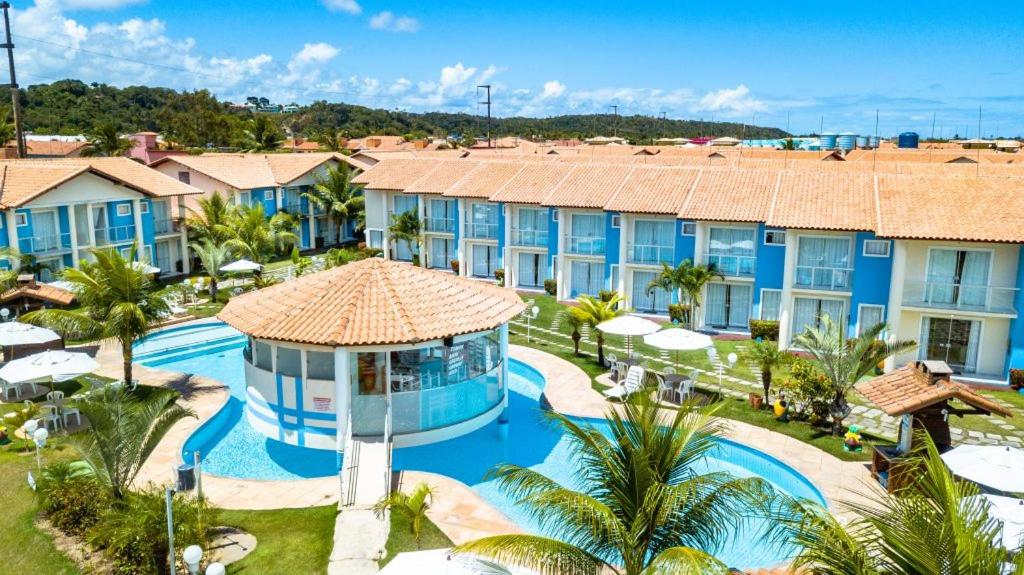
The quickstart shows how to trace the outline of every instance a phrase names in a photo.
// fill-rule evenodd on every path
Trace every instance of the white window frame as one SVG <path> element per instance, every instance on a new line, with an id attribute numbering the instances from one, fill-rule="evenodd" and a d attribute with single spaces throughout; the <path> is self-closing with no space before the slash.
<path id="1" fill-rule="evenodd" d="M 863 241 L 862 254 L 864 257 L 885 258 L 889 258 L 891 255 L 891 248 L 892 244 L 889 240 L 875 239 L 867 239 Z M 869 244 L 885 244 L 885 254 L 873 254 L 868 252 L 867 248 Z"/>
<path id="2" fill-rule="evenodd" d="M 126 246 L 128 247 L 123 247 L 118 250 L 122 258 L 123 258 L 127 259 L 129 256 L 131 252 L 133 246 Z"/>
<path id="3" fill-rule="evenodd" d="M 926 283 L 931 275 L 930 267 L 932 260 L 931 255 L 932 251 L 937 250 L 962 251 L 969 251 L 986 252 L 990 254 L 990 261 L 988 277 L 986 279 L 986 286 L 991 286 L 992 278 L 994 272 L 996 256 L 996 251 L 991 248 L 984 248 L 964 247 L 952 245 L 937 245 L 935 246 L 929 246 L 926 255 L 924 280 Z"/>
<path id="4" fill-rule="evenodd" d="M 610 273 L 609 275 L 610 291 L 618 292 L 618 283 L 620 282 L 614 281 L 617 279 L 621 281 L 621 268 L 619 264 L 611 264 L 609 269 Z"/>
<path id="5" fill-rule="evenodd" d="M 264 193 L 264 200 L 267 201 L 272 201 L 275 199 L 274 190 L 270 189 L 271 190 L 265 190 Z"/>
<path id="6" fill-rule="evenodd" d="M 559 210 L 560 209 L 556 208 L 552 210 L 552 221 L 557 223 L 559 220 Z"/>
<path id="7" fill-rule="evenodd" d="M 881 308 L 881 316 L 882 322 L 886 322 L 886 306 L 881 304 L 874 304 L 860 303 L 858 306 L 857 326 L 856 331 L 858 336 L 860 336 L 863 330 L 864 325 L 862 321 L 862 313 L 864 308 Z M 885 339 L 885 329 L 883 332 L 879 334 L 879 339 Z"/>
<path id="8" fill-rule="evenodd" d="M 767 246 L 784 247 L 786 244 L 787 230 L 781 230 L 765 229 L 763 239 L 763 244 Z M 782 241 L 781 243 L 773 242 L 768 241 L 769 233 L 777 236 L 781 235 Z"/>
<path id="9" fill-rule="evenodd" d="M 761 288 L 758 309 L 757 319 L 764 321 L 764 296 L 765 292 L 777 292 L 780 294 L 779 301 L 779 311 L 778 315 L 780 319 L 782 315 L 782 289 L 770 288 Z M 769 320 L 779 322 L 781 319 Z"/>
<path id="10" fill-rule="evenodd" d="M 140 214 L 146 214 L 150 213 L 150 206 L 149 202 L 140 202 Z"/>
<path id="11" fill-rule="evenodd" d="M 366 231 L 366 236 L 368 244 L 368 247 L 375 249 L 385 249 L 386 239 L 386 235 L 384 229 L 372 228 L 368 228 Z M 369 245 L 371 242 L 371 237 L 374 232 L 380 232 L 381 245 L 377 246 Z"/>
<path id="12" fill-rule="evenodd" d="M 696 235 L 696 230 L 697 226 L 696 222 L 687 222 L 683 221 L 681 227 L 681 236 L 691 237 Z M 692 232 L 687 232 L 688 226 L 692 227 Z"/>
<path id="13" fill-rule="evenodd" d="M 615 229 L 621 229 L 621 215 L 617 214 L 613 214 L 611 217 L 611 227 Z"/>
<path id="14" fill-rule="evenodd" d="M 28 225 L 28 214 L 23 212 L 15 212 L 15 219 L 16 227 L 24 227 Z"/>
<path id="15" fill-rule="evenodd" d="M 116 205 L 116 215 L 119 217 L 126 217 L 132 215 L 132 205 L 129 203 L 121 203 Z M 121 209 L 124 208 L 124 210 Z"/>

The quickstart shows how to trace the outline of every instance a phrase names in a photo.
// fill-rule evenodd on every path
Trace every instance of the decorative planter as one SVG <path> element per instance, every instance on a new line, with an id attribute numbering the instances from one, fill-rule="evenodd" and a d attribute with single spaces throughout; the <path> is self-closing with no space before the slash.
<path id="1" fill-rule="evenodd" d="M 748 400 L 752 408 L 758 410 L 762 408 L 763 402 L 763 397 L 757 393 L 752 392 L 748 394 Z"/>

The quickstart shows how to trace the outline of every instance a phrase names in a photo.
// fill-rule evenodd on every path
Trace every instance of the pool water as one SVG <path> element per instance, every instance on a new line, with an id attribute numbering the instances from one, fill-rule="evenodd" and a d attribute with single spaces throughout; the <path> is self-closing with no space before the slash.
<path id="1" fill-rule="evenodd" d="M 245 389 L 242 350 L 246 338 L 225 324 L 215 323 L 174 329 L 174 333 L 158 332 L 139 343 L 136 349 L 146 349 L 146 355 L 139 361 L 145 365 L 217 379 L 231 387 L 230 397 L 224 408 L 199 428 L 186 442 L 182 456 L 190 462 L 196 449 L 201 453 L 204 472 L 222 476 L 261 480 L 283 480 L 330 476 L 338 472 L 341 460 L 335 452 L 288 445 L 264 436 L 251 427 L 244 416 Z M 544 384 L 544 376 L 529 366 L 514 360 L 510 361 L 509 404 L 505 414 L 509 422 L 507 439 L 500 439 L 496 421 L 471 434 L 429 445 L 394 450 L 394 467 L 399 470 L 415 470 L 443 474 L 463 482 L 527 531 L 538 532 L 538 525 L 497 488 L 496 483 L 483 478 L 494 466 L 505 462 L 529 467 L 569 487 L 580 488 L 573 471 L 569 441 L 544 418 L 539 403 Z M 759 476 L 792 495 L 825 504 L 820 492 L 803 476 L 768 455 L 724 439 L 699 471 L 727 471 L 742 477 Z M 757 537 L 765 525 L 753 521 L 714 554 L 728 565 L 744 568 L 773 567 L 792 555 L 792 550 L 761 542 Z M 604 420 L 582 420 L 599 428 L 607 428 Z"/>

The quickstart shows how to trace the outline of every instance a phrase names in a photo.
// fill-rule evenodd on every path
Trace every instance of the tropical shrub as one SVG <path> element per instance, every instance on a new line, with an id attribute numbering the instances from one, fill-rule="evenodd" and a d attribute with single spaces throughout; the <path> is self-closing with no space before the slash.
<path id="1" fill-rule="evenodd" d="M 623 300 L 622 294 L 615 292 L 610 301 L 603 301 L 588 295 L 582 295 L 577 298 L 578 305 L 569 309 L 569 313 L 577 315 L 581 322 L 589 326 L 596 334 L 598 365 L 605 366 L 604 345 L 604 332 L 596 328 L 600 324 L 626 313 L 621 304 Z"/>
<path id="2" fill-rule="evenodd" d="M 1015 390 L 1019 390 L 1024 387 L 1024 369 L 1010 369 L 1009 374 L 1009 381 L 1011 388 Z"/>
<path id="3" fill-rule="evenodd" d="M 501 268 L 494 270 L 494 276 L 497 284 L 501 286 L 505 286 L 505 270 Z"/>
<path id="4" fill-rule="evenodd" d="M 100 519 L 111 507 L 112 499 L 107 489 L 92 475 L 66 462 L 59 462 L 47 466 L 40 475 L 37 487 L 37 494 L 40 498 L 42 511 L 56 528 L 70 535 L 82 535 L 98 523 Z"/>
<path id="5" fill-rule="evenodd" d="M 448 263 L 450 263 L 450 267 L 452 271 L 456 274 L 459 274 L 460 266 L 459 260 L 457 259 L 453 259 Z"/>
<path id="6" fill-rule="evenodd" d="M 807 419 L 813 424 L 822 424 L 828 419 L 828 405 L 830 398 L 830 387 L 827 379 L 814 365 L 804 359 L 794 358 L 790 365 L 790 377 L 780 382 L 779 386 L 785 394 L 794 419 Z"/>
<path id="7" fill-rule="evenodd" d="M 690 308 L 690 304 L 669 304 L 668 308 L 669 316 L 672 322 L 682 325 L 689 325 Z"/>
<path id="8" fill-rule="evenodd" d="M 749 324 L 751 339 L 756 340 L 778 341 L 780 326 L 778 321 L 770 320 L 755 320 L 751 319 Z"/>
<path id="9" fill-rule="evenodd" d="M 554 297 L 557 293 L 557 280 L 553 279 L 546 279 L 543 283 L 544 291 L 549 295 Z"/>
<path id="10" fill-rule="evenodd" d="M 614 290 L 599 290 L 598 295 L 599 299 L 603 302 L 610 302 L 617 292 Z"/>
<path id="11" fill-rule="evenodd" d="M 778 344 L 772 341 L 754 341 L 748 351 L 744 354 L 745 358 L 757 365 L 761 372 L 763 391 L 763 399 L 766 406 L 769 402 L 769 395 L 773 378 L 773 370 L 788 363 L 792 357 L 788 352 L 779 349 Z"/>
<path id="12" fill-rule="evenodd" d="M 435 491 L 429 484 L 422 482 L 415 486 L 409 494 L 399 491 L 394 492 L 384 497 L 374 505 L 373 510 L 378 517 L 382 517 L 385 510 L 405 516 L 409 520 L 412 533 L 419 549 L 422 526 L 427 519 L 427 513 L 433 502 Z"/>

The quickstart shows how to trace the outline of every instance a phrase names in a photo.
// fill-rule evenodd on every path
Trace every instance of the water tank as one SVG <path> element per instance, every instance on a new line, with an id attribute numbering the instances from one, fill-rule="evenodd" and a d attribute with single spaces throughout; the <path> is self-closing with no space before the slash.
<path id="1" fill-rule="evenodd" d="M 836 134 L 832 133 L 823 133 L 820 137 L 820 149 L 835 149 L 837 144 L 837 138 Z"/>
<path id="2" fill-rule="evenodd" d="M 905 132 L 898 135 L 898 148 L 910 148 L 914 149 L 918 148 L 919 140 L 918 134 L 914 132 Z"/>
<path id="3" fill-rule="evenodd" d="M 863 149 L 869 147 L 869 138 L 866 136 L 856 136 L 856 147 Z"/>
<path id="4" fill-rule="evenodd" d="M 836 147 L 842 150 L 853 150 L 856 146 L 857 135 L 850 132 L 844 132 L 839 134 L 836 140 Z"/>
<path id="5" fill-rule="evenodd" d="M 879 147 L 880 145 L 881 138 L 878 136 L 870 136 L 869 139 L 869 147 L 873 149 Z"/>

